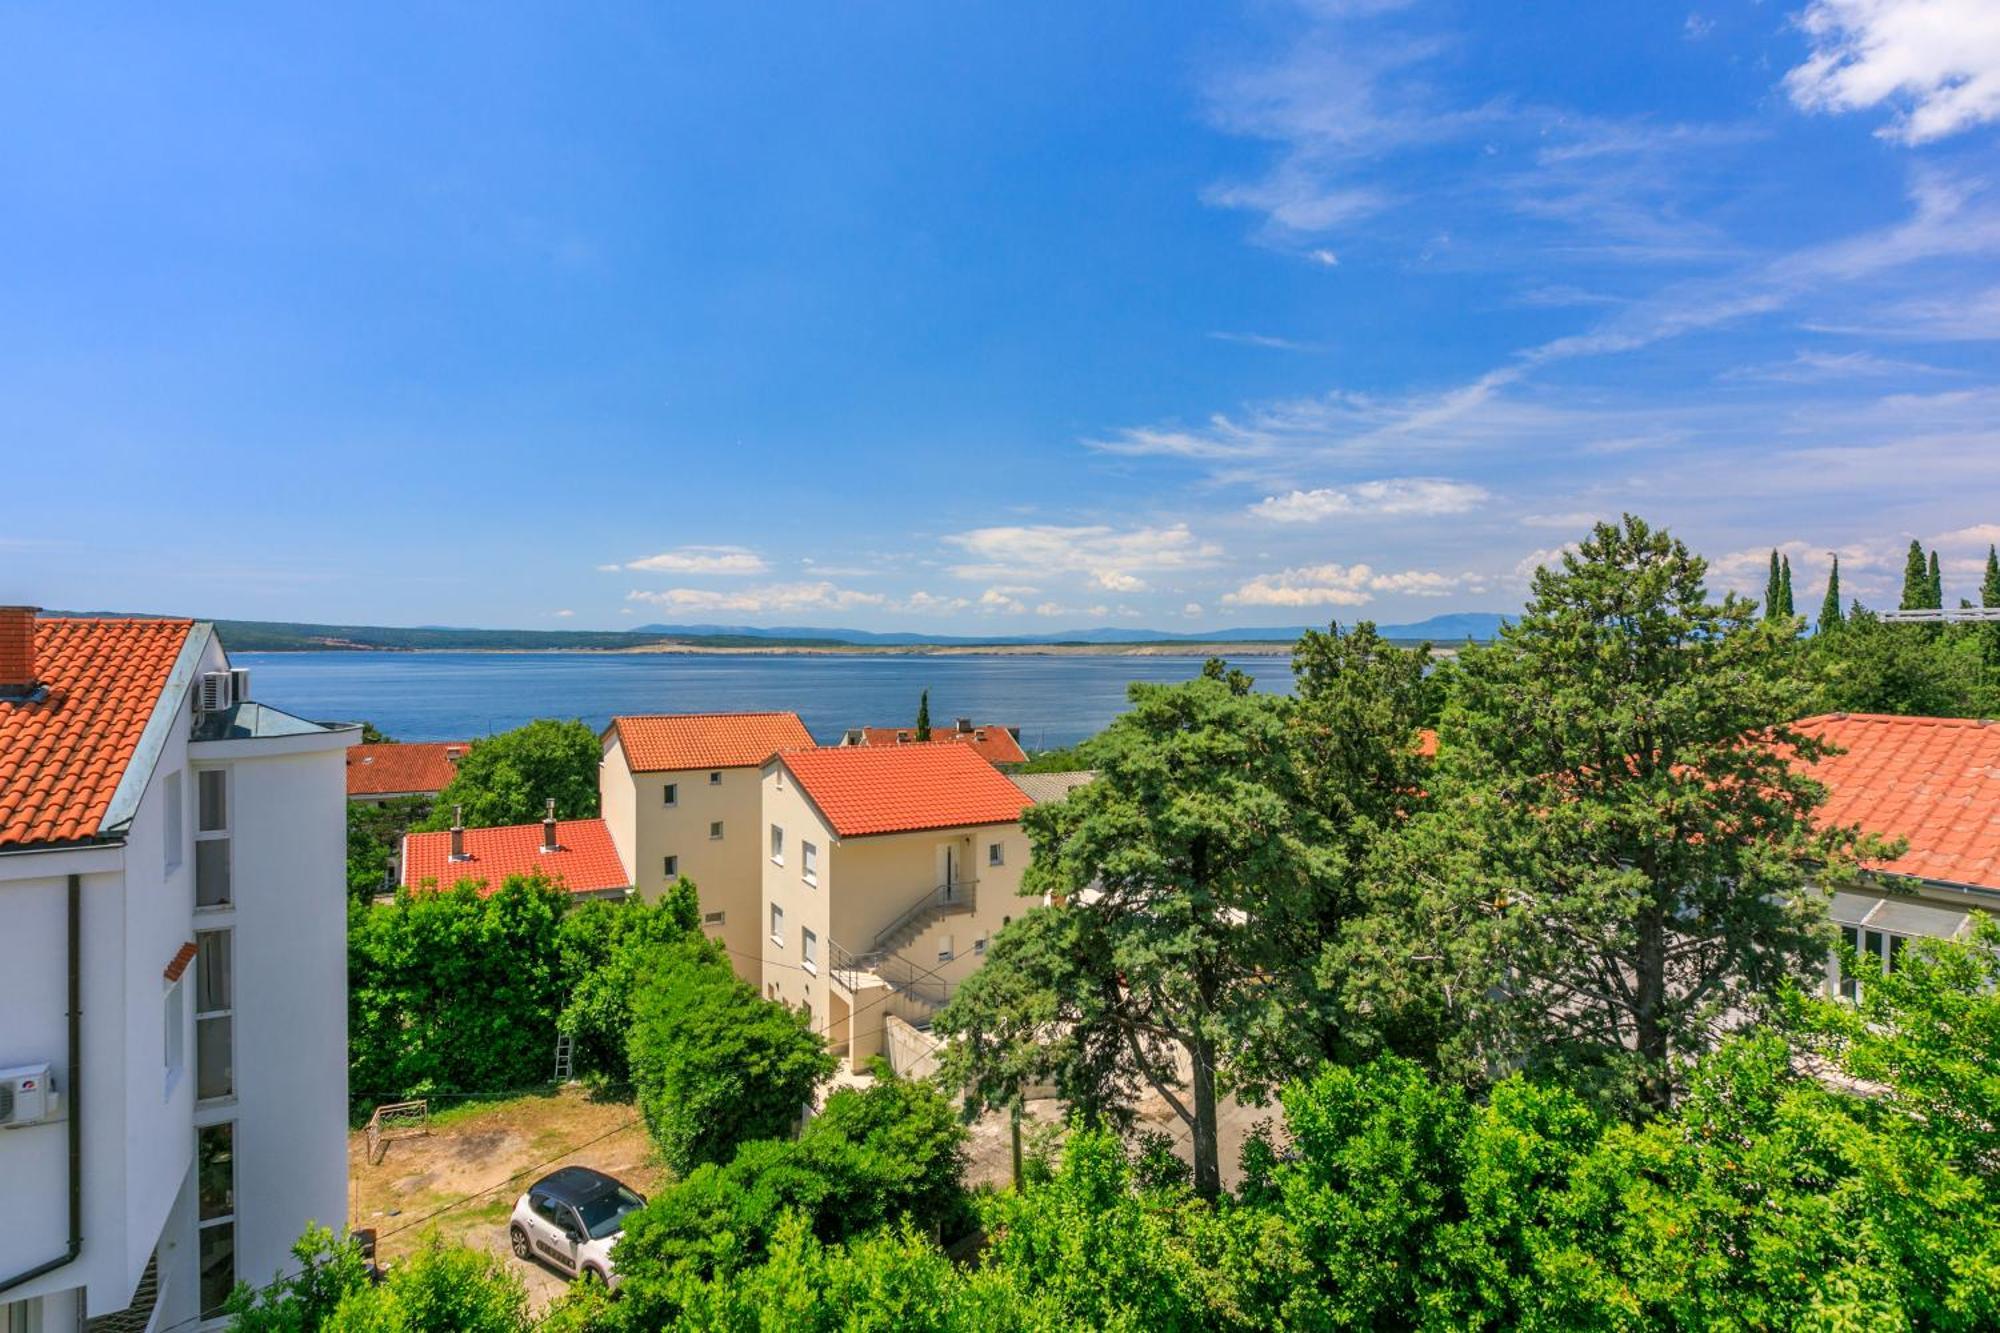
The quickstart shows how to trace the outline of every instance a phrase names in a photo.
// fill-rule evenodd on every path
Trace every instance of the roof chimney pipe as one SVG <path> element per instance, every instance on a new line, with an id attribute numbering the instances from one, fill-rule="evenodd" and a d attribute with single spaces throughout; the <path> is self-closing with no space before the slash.
<path id="1" fill-rule="evenodd" d="M 469 859 L 464 849 L 464 829 L 462 821 L 462 805 L 454 804 L 453 821 L 450 831 L 450 860 L 458 863 Z"/>
<path id="2" fill-rule="evenodd" d="M 554 798 L 547 798 L 543 823 L 543 841 L 541 849 L 544 852 L 553 852 L 559 850 L 557 836 L 556 803 Z"/>
<path id="3" fill-rule="evenodd" d="M 0 700 L 20 700 L 33 698 L 39 690 L 36 675 L 35 631 L 37 607 L 18 605 L 0 606 Z"/>
<path id="4" fill-rule="evenodd" d="M 973 724 L 971 719 L 966 717 L 960 717 L 956 719 L 956 728 L 959 734 L 970 734 L 973 730 Z"/>

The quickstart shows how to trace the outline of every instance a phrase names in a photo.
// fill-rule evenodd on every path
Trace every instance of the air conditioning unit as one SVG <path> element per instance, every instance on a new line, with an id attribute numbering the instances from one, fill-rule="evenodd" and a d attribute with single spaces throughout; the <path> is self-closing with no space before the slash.
<path id="1" fill-rule="evenodd" d="M 0 1069 L 0 1129 L 21 1127 L 38 1123 L 50 1118 L 56 1101 L 51 1089 L 51 1068 L 48 1063 Z"/>
<path id="2" fill-rule="evenodd" d="M 196 703 L 197 711 L 205 713 L 221 712 L 230 709 L 236 702 L 236 673 L 228 670 L 204 672 L 199 678 Z"/>

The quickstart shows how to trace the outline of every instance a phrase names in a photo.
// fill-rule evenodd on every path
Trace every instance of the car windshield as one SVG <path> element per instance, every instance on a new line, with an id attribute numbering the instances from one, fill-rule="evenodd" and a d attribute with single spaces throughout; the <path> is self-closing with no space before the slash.
<path id="1" fill-rule="evenodd" d="M 579 1205 L 578 1211 L 591 1239 L 602 1239 L 622 1231 L 622 1219 L 626 1214 L 643 1206 L 643 1200 L 634 1192 L 621 1184 L 612 1190 Z"/>

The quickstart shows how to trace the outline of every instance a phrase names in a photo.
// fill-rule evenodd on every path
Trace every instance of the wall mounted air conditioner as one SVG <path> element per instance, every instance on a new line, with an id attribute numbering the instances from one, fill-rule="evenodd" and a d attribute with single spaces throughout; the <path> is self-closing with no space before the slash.
<path id="1" fill-rule="evenodd" d="M 51 1090 L 51 1066 L 46 1063 L 0 1069 L 0 1129 L 16 1128 L 43 1122 L 55 1116 L 58 1100 Z"/>
<path id="2" fill-rule="evenodd" d="M 196 703 L 197 711 L 207 713 L 226 711 L 236 703 L 236 674 L 230 670 L 204 672 L 199 678 Z"/>

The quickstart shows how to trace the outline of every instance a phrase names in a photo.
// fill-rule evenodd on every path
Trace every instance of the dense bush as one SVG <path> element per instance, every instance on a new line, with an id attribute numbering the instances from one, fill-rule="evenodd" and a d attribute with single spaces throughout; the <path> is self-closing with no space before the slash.
<path id="1" fill-rule="evenodd" d="M 766 999 L 736 974 L 720 945 L 695 936 L 652 949 L 642 962 L 643 982 L 632 1001 L 628 1053 L 632 1080 L 646 1124 L 669 1167 L 684 1175 L 702 1164 L 727 1162 L 739 1144 L 785 1135 L 836 1063 L 804 1013 Z"/>
<path id="2" fill-rule="evenodd" d="M 560 1030 L 573 1036 L 575 1068 L 620 1085 L 629 1082 L 628 1035 L 632 1024 L 634 999 L 642 985 L 652 957 L 662 946 L 678 940 L 700 937 L 698 900 L 694 884 L 682 877 L 655 906 L 636 899 L 616 900 L 591 899 L 573 903 L 558 930 L 558 973 L 565 1001 L 558 1020 Z"/>
<path id="3" fill-rule="evenodd" d="M 404 797 L 373 803 L 350 801 L 347 808 L 347 879 L 350 894 L 363 903 L 393 889 L 388 874 L 390 861 L 398 852 L 402 837 L 426 817 L 431 807 L 428 798 Z"/>
<path id="4" fill-rule="evenodd" d="M 414 1254 L 397 1262 L 379 1285 L 369 1280 L 367 1265 L 355 1243 L 337 1240 L 327 1228 L 313 1227 L 292 1248 L 301 1273 L 258 1292 L 240 1283 L 227 1305 L 232 1333 L 310 1333 L 321 1328 L 349 1333 L 524 1333 L 531 1328 L 524 1285 L 497 1256 L 464 1247 L 446 1247 L 433 1236 Z"/>

